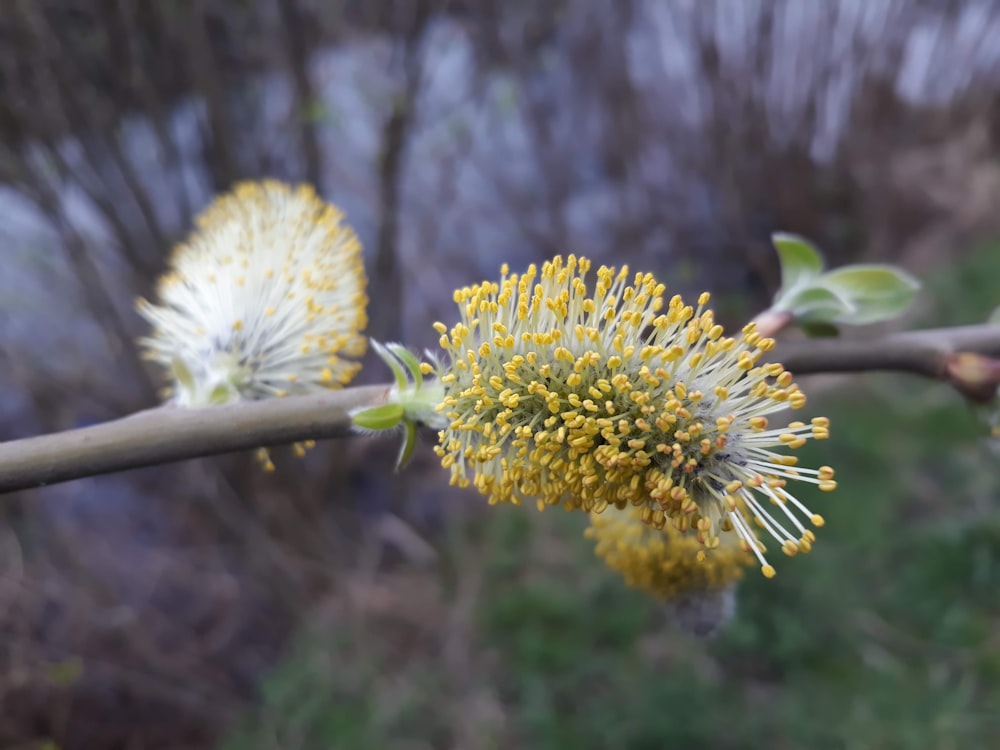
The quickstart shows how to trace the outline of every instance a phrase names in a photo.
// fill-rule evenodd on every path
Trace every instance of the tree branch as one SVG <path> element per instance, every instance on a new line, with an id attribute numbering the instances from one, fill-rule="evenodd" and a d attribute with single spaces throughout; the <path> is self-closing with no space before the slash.
<path id="1" fill-rule="evenodd" d="M 937 379 L 945 378 L 949 357 L 961 351 L 1000 358 L 1000 324 L 966 326 L 902 332 L 871 340 L 817 339 L 793 342 L 778 342 L 772 357 L 795 375 L 873 371 L 890 371 L 907 372 Z"/>
<path id="2" fill-rule="evenodd" d="M 313 439 L 345 437 L 351 433 L 350 411 L 358 407 L 379 405 L 385 402 L 390 386 L 375 385 L 350 388 L 317 395 L 300 396 L 196 409 L 162 406 L 98 425 L 47 435 L 0 443 L 0 493 L 146 466 L 150 466 L 197 457 Z"/>
<path id="3" fill-rule="evenodd" d="M 996 382 L 990 383 L 990 373 L 981 381 L 965 367 L 955 367 L 958 355 L 968 353 L 1000 358 L 1000 325 L 983 324 L 950 328 L 930 328 L 918 331 L 906 331 L 867 341 L 836 339 L 819 339 L 779 343 L 774 349 L 773 358 L 797 376 L 817 373 L 890 371 L 910 373 L 950 383 L 966 397 L 978 400 L 987 400 L 996 393 Z"/>
<path id="4" fill-rule="evenodd" d="M 197 409 L 163 406 L 99 425 L 54 434 L 0 443 L 0 493 L 119 471 L 204 456 L 313 439 L 339 438 L 351 435 L 350 410 L 360 407 L 385 404 L 390 385 L 353 387 L 321 394 Z M 908 372 L 948 382 L 969 398 L 983 399 L 996 393 L 998 372 L 994 358 L 1000 357 L 1000 325 L 976 325 L 899 333 L 867 341 L 833 339 L 781 343 L 775 349 L 772 357 L 795 375 L 871 371 Z M 992 367 L 968 367 L 963 360 L 955 367 L 957 357 L 967 358 L 970 354 L 991 363 Z"/>

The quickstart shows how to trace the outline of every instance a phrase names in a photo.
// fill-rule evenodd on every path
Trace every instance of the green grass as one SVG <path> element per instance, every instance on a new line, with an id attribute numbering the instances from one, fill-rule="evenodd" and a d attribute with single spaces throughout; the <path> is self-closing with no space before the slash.
<path id="1" fill-rule="evenodd" d="M 678 629 L 659 606 L 625 587 L 594 559 L 579 516 L 497 507 L 485 525 L 461 527 L 440 572 L 445 611 L 462 597 L 458 579 L 477 566 L 483 576 L 473 616 L 462 636 L 471 652 L 462 680 L 447 663 L 449 636 L 443 622 L 430 622 L 400 658 L 398 631 L 386 642 L 367 632 L 362 656 L 348 634 L 304 637 L 302 650 L 283 664 L 265 684 L 261 711 L 227 747 L 348 748 L 415 748 L 459 746 L 456 727 L 472 696 L 488 696 L 492 706 L 463 746 L 490 748 L 715 748 L 870 748 L 908 750 L 994 746 L 1000 720 L 1000 481 L 983 426 L 972 411 L 944 386 L 905 377 L 871 376 L 810 404 L 810 409 L 833 416 L 832 439 L 803 449 L 803 465 L 830 464 L 838 468 L 838 492 L 806 494 L 804 498 L 828 519 L 811 554 L 780 562 L 778 576 L 769 582 L 753 572 L 740 587 L 738 616 L 712 641 L 697 640 Z M 927 323 L 964 323 L 982 320 L 1000 299 L 1000 249 L 990 246 L 969 265 L 936 279 L 928 293 L 943 302 Z"/>

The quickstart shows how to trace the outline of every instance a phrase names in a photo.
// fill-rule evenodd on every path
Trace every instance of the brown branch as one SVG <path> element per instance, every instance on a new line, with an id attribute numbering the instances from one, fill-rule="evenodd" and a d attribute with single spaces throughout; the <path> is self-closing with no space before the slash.
<path id="1" fill-rule="evenodd" d="M 994 394 L 997 385 L 971 380 L 955 365 L 956 355 L 969 353 L 995 358 L 1000 356 L 1000 325 L 984 324 L 902 332 L 871 340 L 849 340 L 837 339 L 779 342 L 771 356 L 795 375 L 876 371 L 906 372 L 947 382 L 969 398 L 985 401 Z"/>
<path id="2" fill-rule="evenodd" d="M 355 408 L 383 404 L 390 388 L 384 385 L 355 387 L 321 394 L 194 409 L 164 406 L 98 425 L 47 435 L 0 443 L 0 493 L 67 481 L 74 479 L 229 452 L 314 439 L 345 437 L 351 433 L 350 411 Z"/>
<path id="3" fill-rule="evenodd" d="M 907 331 L 871 340 L 817 339 L 793 342 L 779 342 L 774 351 L 774 358 L 795 374 L 875 371 L 902 371 L 936 378 L 941 376 L 948 356 L 960 352 L 970 352 L 990 356 L 1000 356 L 1000 325 L 983 324 L 956 327 Z"/>
<path id="4" fill-rule="evenodd" d="M 0 444 L 0 493 L 90 476 L 264 446 L 278 445 L 313 439 L 340 438 L 351 435 L 350 411 L 355 408 L 385 404 L 389 389 L 387 385 L 353 387 L 329 393 L 197 409 L 164 406 L 100 425 Z M 773 357 L 795 374 L 876 371 L 909 372 L 945 381 L 973 399 L 995 394 L 999 373 L 993 358 L 1000 357 L 1000 325 L 978 325 L 898 333 L 868 341 L 831 340 L 784 343 L 775 348 Z"/>

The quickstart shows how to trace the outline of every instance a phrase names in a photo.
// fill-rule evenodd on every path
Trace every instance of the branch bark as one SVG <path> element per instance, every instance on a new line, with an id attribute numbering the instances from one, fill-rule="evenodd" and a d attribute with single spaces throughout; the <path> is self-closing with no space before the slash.
<path id="1" fill-rule="evenodd" d="M 349 412 L 358 407 L 384 405 L 390 385 L 356 386 L 329 393 L 197 409 L 163 406 L 99 425 L 54 434 L 0 443 L 0 493 L 119 471 L 235 451 L 315 439 L 342 438 L 352 434 Z M 949 367 L 956 355 L 980 355 L 987 358 L 1000 358 L 1000 325 L 976 325 L 899 333 L 867 341 L 833 339 L 784 343 L 774 348 L 773 358 L 796 375 L 872 371 L 907 372 L 948 382 L 968 397 L 977 398 L 976 384 L 962 381 L 961 368 Z M 996 392 L 996 382 L 984 384 L 991 395 Z"/>
<path id="2" fill-rule="evenodd" d="M 194 409 L 163 406 L 98 425 L 47 435 L 0 443 L 0 493 L 203 456 L 314 439 L 341 438 L 351 434 L 350 410 L 384 403 L 389 390 L 387 384 L 357 387 L 321 394 Z"/>
<path id="3" fill-rule="evenodd" d="M 984 324 L 902 332 L 871 340 L 820 339 L 792 342 L 779 342 L 770 356 L 795 375 L 873 371 L 889 371 L 906 372 L 933 378 L 944 378 L 949 357 L 962 351 L 1000 358 L 1000 325 Z"/>

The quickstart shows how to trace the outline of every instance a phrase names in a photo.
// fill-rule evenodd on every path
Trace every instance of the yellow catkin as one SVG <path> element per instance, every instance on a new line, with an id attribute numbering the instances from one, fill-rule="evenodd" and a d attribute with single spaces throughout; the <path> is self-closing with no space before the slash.
<path id="1" fill-rule="evenodd" d="M 309 186 L 294 187 L 277 181 L 245 182 L 219 198 L 196 219 L 196 231 L 170 255 L 169 267 L 157 286 L 157 304 L 139 299 L 137 309 L 153 326 L 151 334 L 140 341 L 148 358 L 161 364 L 173 375 L 173 400 L 184 405 L 203 405 L 243 399 L 252 400 L 340 387 L 353 379 L 366 348 L 367 298 L 361 244 L 338 208 L 321 200 Z"/>
<path id="2" fill-rule="evenodd" d="M 788 480 L 834 489 L 832 470 L 789 469 L 792 457 L 774 452 L 799 449 L 809 438 L 822 439 L 829 435 L 829 421 L 820 417 L 779 428 L 768 427 L 768 414 L 805 405 L 804 396 L 781 365 L 764 359 L 773 344 L 749 323 L 736 338 L 724 336 L 703 293 L 693 307 L 676 295 L 665 301 L 665 286 L 648 273 L 630 273 L 628 268 L 599 267 L 593 275 L 590 261 L 570 255 L 502 278 L 457 290 L 454 297 L 461 319 L 450 328 L 436 323 L 446 357 L 441 376 L 446 392 L 439 408 L 448 427 L 441 431 L 437 451 L 456 486 L 474 486 L 493 503 L 523 503 L 591 512 L 609 507 L 638 509 L 643 522 L 655 528 L 695 529 L 695 540 L 706 549 L 718 548 L 721 534 L 733 534 L 758 560 L 765 574 L 773 573 L 755 528 L 787 554 L 808 550 L 803 522 L 821 526 L 822 520 L 789 492 Z"/>
<path id="3" fill-rule="evenodd" d="M 664 601 L 668 601 L 692 594 L 716 591 L 732 585 L 742 577 L 745 569 L 754 563 L 754 556 L 735 543 L 723 545 L 708 551 L 692 532 L 681 532 L 669 523 L 662 529 L 656 529 L 643 522 L 637 508 L 619 511 L 612 508 L 606 512 L 591 514 L 591 524 L 584 534 L 596 542 L 595 553 L 610 568 L 623 576 L 627 584 Z"/>

